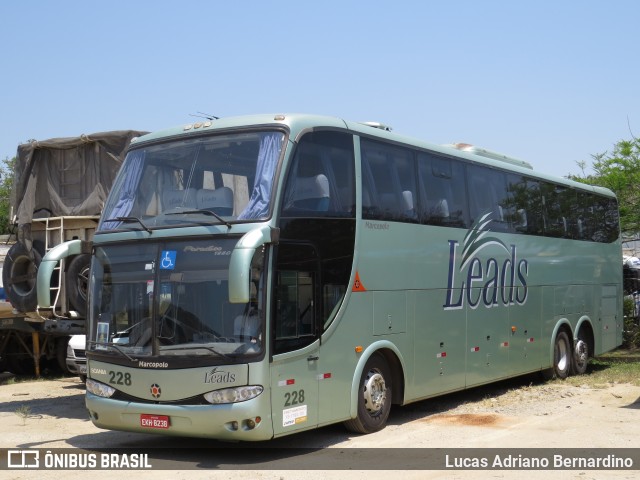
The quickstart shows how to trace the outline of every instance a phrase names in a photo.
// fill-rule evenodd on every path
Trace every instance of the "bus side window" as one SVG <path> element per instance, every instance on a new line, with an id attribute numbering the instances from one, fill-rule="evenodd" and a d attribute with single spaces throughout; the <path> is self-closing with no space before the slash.
<path id="1" fill-rule="evenodd" d="M 363 179 L 363 218 L 377 220 L 400 221 L 400 222 L 417 223 L 417 190 L 414 155 L 410 150 L 388 145 L 384 145 L 367 140 L 361 140 Z"/>
<path id="2" fill-rule="evenodd" d="M 469 189 L 469 205 L 472 222 L 478 222 L 484 215 L 489 214 L 492 221 L 489 228 L 493 231 L 505 232 L 509 230 L 507 219 L 510 214 L 507 208 L 509 202 L 506 190 L 506 180 L 503 172 L 480 166 L 474 165 L 467 165 L 467 174 Z"/>
<path id="3" fill-rule="evenodd" d="M 595 224 L 593 230 L 591 240 L 603 243 L 609 243 L 615 241 L 619 235 L 619 223 L 617 202 L 613 199 L 601 197 L 596 197 L 595 194 L 592 198 Z"/>
<path id="4" fill-rule="evenodd" d="M 464 228 L 468 226 L 468 220 L 464 168 L 462 164 L 433 154 L 421 153 L 418 156 L 418 167 L 421 197 L 422 201 L 419 210 L 420 222 L 424 224 Z"/>
<path id="5" fill-rule="evenodd" d="M 539 182 L 519 175 L 511 174 L 507 174 L 507 189 L 510 230 L 514 232 L 531 235 L 541 235 L 542 231 L 541 227 L 542 223 L 542 209 Z"/>
<path id="6" fill-rule="evenodd" d="M 288 171 L 282 210 L 283 217 L 355 217 L 355 182 L 353 154 L 353 137 L 344 133 L 322 131 L 305 134 L 300 141 Z"/>
<path id="7" fill-rule="evenodd" d="M 575 238 L 574 230 L 575 214 L 576 194 L 574 190 L 563 186 L 543 183 L 542 188 L 544 223 L 544 235 L 557 238 Z"/>

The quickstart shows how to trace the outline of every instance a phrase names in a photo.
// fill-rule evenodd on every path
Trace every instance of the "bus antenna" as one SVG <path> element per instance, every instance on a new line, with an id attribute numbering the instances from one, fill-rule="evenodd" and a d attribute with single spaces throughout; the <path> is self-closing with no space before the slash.
<path id="1" fill-rule="evenodd" d="M 209 120 L 218 120 L 220 117 L 215 116 L 210 114 L 208 114 L 201 112 L 197 112 L 197 114 L 189 114 L 190 116 L 208 119 Z"/>

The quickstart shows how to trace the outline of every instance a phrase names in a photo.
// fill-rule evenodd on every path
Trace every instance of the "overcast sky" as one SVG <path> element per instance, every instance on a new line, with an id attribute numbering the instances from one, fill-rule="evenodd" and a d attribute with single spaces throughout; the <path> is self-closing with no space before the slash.
<path id="1" fill-rule="evenodd" d="M 0 1 L 0 159 L 14 156 L 18 143 L 118 129 L 154 130 L 194 121 L 190 114 L 204 112 L 218 116 L 296 112 L 326 114 L 356 121 L 378 121 L 392 126 L 395 132 L 438 143 L 466 142 L 526 160 L 540 171 L 562 176 L 579 171 L 576 161 L 591 162 L 591 155 L 609 150 L 618 140 L 631 138 L 628 121 L 634 134 L 640 137 L 640 63 L 638 59 L 640 2 L 632 0 L 440 1 L 217 1 L 81 1 Z"/>

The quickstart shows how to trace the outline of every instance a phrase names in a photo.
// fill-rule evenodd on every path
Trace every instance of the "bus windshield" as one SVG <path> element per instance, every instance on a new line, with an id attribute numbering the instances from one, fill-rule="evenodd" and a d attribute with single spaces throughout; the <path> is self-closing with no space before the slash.
<path id="1" fill-rule="evenodd" d="M 268 218 L 270 213 L 272 186 L 285 135 L 281 131 L 226 134 L 175 140 L 130 151 L 114 184 L 102 217 L 98 231 L 162 228 L 198 224 L 228 224 L 240 220 L 260 220 Z"/>
<path id="2" fill-rule="evenodd" d="M 203 240 L 189 240 L 117 245 L 96 248 L 91 269 L 93 302 L 90 317 L 89 350 L 134 359 L 154 357 L 174 358 L 179 357 L 194 357 L 203 365 L 240 362 L 259 355 L 263 349 L 262 268 L 262 251 L 257 251 L 253 266 L 250 301 L 245 304 L 229 303 L 228 298 L 228 267 L 231 253 L 238 239 L 229 237 Z"/>

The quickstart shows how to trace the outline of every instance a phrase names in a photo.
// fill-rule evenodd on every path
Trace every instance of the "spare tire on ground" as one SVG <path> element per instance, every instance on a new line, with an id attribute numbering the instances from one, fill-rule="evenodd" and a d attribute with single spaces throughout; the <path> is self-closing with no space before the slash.
<path id="1" fill-rule="evenodd" d="M 16 309 L 22 312 L 26 312 L 35 311 L 37 307 L 37 274 L 41 261 L 41 255 L 35 247 L 28 251 L 24 244 L 17 241 L 9 250 L 5 258 L 2 275 L 3 284 L 7 298 Z"/>

